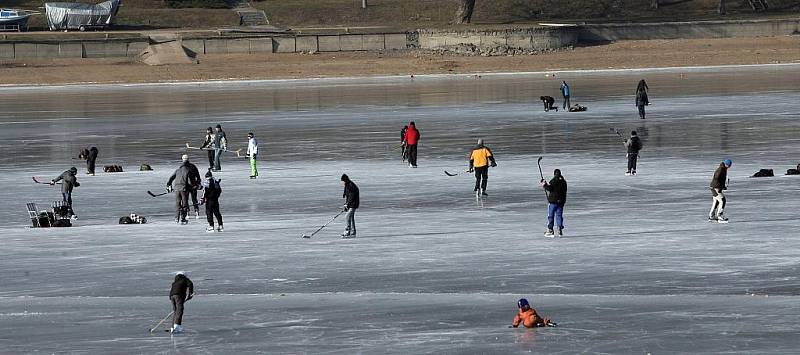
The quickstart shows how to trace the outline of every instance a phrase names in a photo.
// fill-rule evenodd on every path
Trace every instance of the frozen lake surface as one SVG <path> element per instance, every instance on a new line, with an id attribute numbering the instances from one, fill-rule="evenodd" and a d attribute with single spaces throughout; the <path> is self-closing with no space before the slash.
<path id="1" fill-rule="evenodd" d="M 772 168 L 778 176 L 800 162 L 800 65 L 751 67 L 560 73 L 554 78 L 539 74 L 316 80 L 162 85 L 0 88 L 0 201 L 2 242 L 0 256 L 0 353 L 530 353 L 786 353 L 797 353 L 800 281 L 798 176 L 749 179 L 759 168 Z M 222 123 L 234 148 L 246 147 L 246 132 L 254 132 L 260 144 L 259 180 L 250 180 L 246 161 L 228 156 L 223 161 L 221 206 L 226 232 L 206 234 L 204 218 L 180 227 L 173 222 L 173 197 L 150 198 L 145 191 L 161 192 L 188 142 L 199 146 L 206 127 Z M 29 229 L 24 202 L 46 206 L 59 197 L 57 188 L 31 183 L 31 175 L 46 181 L 83 162 L 71 159 L 87 144 L 99 147 L 98 165 L 123 164 L 126 173 L 77 177 L 82 184 L 72 196 L 79 219 L 72 229 Z M 544 239 L 546 204 L 535 160 L 541 155 L 546 178 L 558 167 L 569 183 L 565 238 Z M 171 309 L 167 296 L 173 273 L 185 269 L 194 281 L 198 296 L 187 304 L 184 335 L 146 332 Z M 340 240 L 341 219 L 309 240 L 300 238 L 331 218 L 342 204 L 340 174 L 347 173 L 361 188 L 361 208 L 357 211 L 358 239 Z M 488 198 L 475 201 L 472 176 L 446 177 L 442 171 L 464 171 L 467 154 L 481 136 L 496 154 L 498 167 L 490 170 Z M 708 223 L 709 182 L 717 164 L 732 158 L 726 225 Z M 521 296 L 561 325 L 557 328 L 508 329 Z M 419 169 L 409 169 L 399 160 L 399 129 L 411 119 L 417 122 L 421 135 Z M 637 177 L 625 177 L 625 149 L 611 129 L 638 130 L 644 141 Z M 584 113 L 542 112 L 539 95 L 557 97 L 561 79 L 569 81 L 575 102 L 589 107 Z M 638 119 L 632 96 L 639 78 L 645 78 L 651 89 L 647 120 Z M 117 225 L 118 218 L 133 212 L 150 218 L 147 225 Z M 188 152 L 202 170 L 207 159 L 197 151 Z M 140 163 L 152 164 L 154 172 L 137 172 Z"/>

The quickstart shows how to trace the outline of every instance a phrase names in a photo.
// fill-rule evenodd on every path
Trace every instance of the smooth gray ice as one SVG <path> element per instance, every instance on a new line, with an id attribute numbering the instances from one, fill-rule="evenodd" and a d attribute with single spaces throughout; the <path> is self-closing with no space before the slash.
<path id="1" fill-rule="evenodd" d="M 798 177 L 749 178 L 758 168 L 771 168 L 781 175 L 800 161 L 800 65 L 722 68 L 558 73 L 555 78 L 537 74 L 283 81 L 160 85 L 0 88 L 0 208 L 0 353 L 524 353 L 795 353 L 799 347 L 798 212 Z M 228 156 L 223 161 L 221 202 L 226 232 L 206 233 L 203 218 L 181 227 L 172 222 L 172 196 L 152 198 L 145 191 L 160 192 L 188 142 L 199 145 L 206 126 L 222 123 L 234 148 L 246 146 L 246 132 L 253 131 L 261 143 L 260 179 L 250 180 L 246 161 Z M 46 181 L 82 161 L 70 160 L 86 144 L 100 148 L 98 165 L 121 164 L 126 173 L 79 177 L 82 186 L 75 191 L 76 228 L 30 229 L 24 202 L 45 206 L 59 197 L 56 188 L 32 183 L 31 175 Z M 565 238 L 543 239 L 546 205 L 535 160 L 540 155 L 547 176 L 560 167 L 569 183 Z M 186 335 L 146 332 L 170 310 L 167 294 L 174 270 L 187 270 L 199 295 L 187 304 Z M 310 239 L 300 238 L 331 218 L 342 204 L 341 173 L 347 173 L 361 187 L 362 207 L 357 214 L 358 239 L 340 240 L 341 220 Z M 468 152 L 479 136 L 494 150 L 499 167 L 491 169 L 487 199 L 475 201 L 470 175 L 447 177 L 442 171 L 464 171 Z M 732 158 L 727 225 L 709 224 L 705 218 L 711 201 L 707 186 L 715 168 L 724 158 Z M 529 330 L 507 328 L 519 297 L 527 297 L 538 311 L 553 318 L 561 327 Z M 422 134 L 418 169 L 410 169 L 399 160 L 399 129 L 410 120 L 416 121 Z M 542 112 L 539 95 L 557 96 L 561 79 L 570 82 L 574 102 L 589 106 L 584 113 Z M 637 177 L 626 177 L 624 146 L 611 129 L 638 130 L 644 141 Z M 638 120 L 632 94 L 640 77 L 651 87 L 647 121 Z M 117 225 L 118 218 L 132 212 L 149 217 L 148 225 Z M 203 169 L 206 156 L 189 150 L 192 160 Z M 140 163 L 152 164 L 154 172 L 137 172 Z"/>

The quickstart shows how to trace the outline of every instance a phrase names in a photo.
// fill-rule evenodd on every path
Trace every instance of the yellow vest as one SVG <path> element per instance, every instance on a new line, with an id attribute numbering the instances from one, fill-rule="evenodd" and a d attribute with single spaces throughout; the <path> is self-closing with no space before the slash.
<path id="1" fill-rule="evenodd" d="M 482 148 L 477 148 L 472 151 L 471 155 L 471 159 L 473 162 L 473 166 L 476 168 L 484 167 L 488 165 L 488 157 L 492 157 L 491 151 L 485 147 L 480 147 Z"/>

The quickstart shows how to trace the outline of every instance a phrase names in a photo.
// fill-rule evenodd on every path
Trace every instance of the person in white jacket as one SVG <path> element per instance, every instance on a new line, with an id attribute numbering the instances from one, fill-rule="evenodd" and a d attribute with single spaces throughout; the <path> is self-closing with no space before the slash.
<path id="1" fill-rule="evenodd" d="M 258 175 L 256 159 L 258 154 L 258 143 L 256 139 L 255 140 L 254 135 L 251 131 L 248 135 L 249 142 L 248 140 L 247 156 L 249 157 L 251 171 L 250 178 L 253 179 L 257 178 Z"/>

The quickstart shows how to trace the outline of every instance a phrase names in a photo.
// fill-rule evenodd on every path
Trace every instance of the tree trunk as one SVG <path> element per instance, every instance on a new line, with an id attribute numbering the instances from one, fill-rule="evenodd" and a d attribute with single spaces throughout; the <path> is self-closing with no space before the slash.
<path id="1" fill-rule="evenodd" d="M 719 3 L 718 10 L 718 14 L 723 15 L 727 14 L 726 13 L 726 7 L 725 0 L 720 0 Z"/>
<path id="2" fill-rule="evenodd" d="M 651 9 L 658 9 L 659 4 L 659 0 L 651 0 Z"/>
<path id="3" fill-rule="evenodd" d="M 455 22 L 459 24 L 470 23 L 474 8 L 475 0 L 459 0 L 459 4 L 456 16 Z"/>

